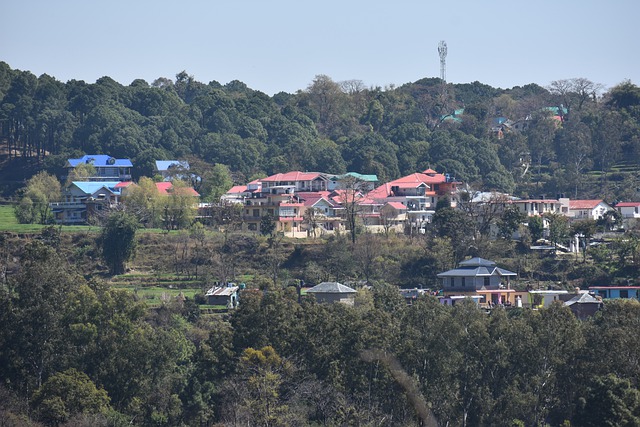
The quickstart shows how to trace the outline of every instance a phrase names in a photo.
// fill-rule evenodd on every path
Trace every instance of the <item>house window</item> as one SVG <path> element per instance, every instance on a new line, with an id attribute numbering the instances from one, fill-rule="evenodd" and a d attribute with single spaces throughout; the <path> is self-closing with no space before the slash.
<path id="1" fill-rule="evenodd" d="M 464 277 L 461 278 L 461 283 L 462 287 L 465 287 L 466 285 L 466 278 Z"/>
<path id="2" fill-rule="evenodd" d="M 260 212 L 259 209 L 253 209 L 253 217 L 258 217 L 260 216 Z"/>
<path id="3" fill-rule="evenodd" d="M 628 291 L 629 290 L 620 290 L 620 298 L 629 298 Z"/>
<path id="4" fill-rule="evenodd" d="M 484 285 L 487 289 L 490 285 L 490 277 L 484 277 Z"/>

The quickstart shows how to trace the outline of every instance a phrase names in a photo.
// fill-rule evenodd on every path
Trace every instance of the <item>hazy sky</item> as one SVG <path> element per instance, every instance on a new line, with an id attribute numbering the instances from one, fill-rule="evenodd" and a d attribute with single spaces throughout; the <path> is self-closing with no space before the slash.
<path id="1" fill-rule="evenodd" d="M 545 87 L 553 80 L 583 77 L 610 87 L 626 79 L 640 85 L 640 0 L 532 0 L 389 1 L 331 0 L 313 2 L 302 0 L 168 1 L 127 0 L 1 0 L 0 5 L 0 59 L 15 69 L 28 70 L 39 76 L 45 73 L 65 82 L 71 79 L 93 82 L 106 75 L 127 86 L 137 77 L 150 82 L 159 77 L 174 78 L 182 69 L 204 84 L 214 80 L 224 84 L 235 79 L 270 95 L 282 91 L 291 93 L 306 88 L 316 75 L 324 74 L 336 81 L 356 79 L 368 86 L 400 85 L 440 74 L 440 63 L 437 48 L 440 39 L 448 44 L 447 81 L 454 83 L 480 82 L 503 89 L 535 82 Z"/>

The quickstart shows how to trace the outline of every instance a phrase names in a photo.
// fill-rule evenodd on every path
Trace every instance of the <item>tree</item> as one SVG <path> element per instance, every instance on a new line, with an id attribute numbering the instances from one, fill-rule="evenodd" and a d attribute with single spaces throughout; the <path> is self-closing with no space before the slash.
<path id="1" fill-rule="evenodd" d="M 558 243 L 562 243 L 568 238 L 569 234 L 569 222 L 567 217 L 559 213 L 546 213 L 545 218 L 549 224 L 549 238 L 552 243 L 556 248 Z"/>
<path id="2" fill-rule="evenodd" d="M 110 400 L 105 390 L 96 386 L 87 375 L 74 369 L 69 369 L 63 372 L 59 372 L 49 377 L 39 389 L 34 393 L 32 404 L 40 420 L 48 424 L 56 425 L 64 422 L 76 414 L 90 414 L 103 413 L 108 409 Z"/>
<path id="3" fill-rule="evenodd" d="M 303 215 L 303 222 L 307 227 L 307 236 L 312 236 L 314 240 L 316 237 L 316 231 L 319 226 L 319 223 L 322 216 L 319 208 L 309 207 Z"/>
<path id="4" fill-rule="evenodd" d="M 17 274 L 11 276 L 0 288 L 0 322 L 5 326 L 0 333 L 0 376 L 28 394 L 42 385 L 46 378 L 55 372 L 55 368 L 68 354 L 68 329 L 64 327 L 63 321 L 69 301 L 69 297 L 76 292 L 84 279 L 71 273 L 67 263 L 59 254 L 58 250 L 35 240 L 26 245 L 20 261 L 20 269 Z"/>
<path id="5" fill-rule="evenodd" d="M 58 180 L 54 176 L 42 171 L 30 178 L 23 190 L 23 195 L 15 210 L 18 221 L 22 223 L 38 222 L 40 224 L 47 224 L 53 222 L 53 218 L 49 203 L 59 200 L 61 196 L 61 186 Z"/>
<path id="6" fill-rule="evenodd" d="M 456 263 L 462 261 L 469 251 L 474 240 L 474 227 L 469 217 L 462 211 L 449 207 L 438 208 L 432 218 L 432 224 L 437 236 L 443 238 L 448 238 L 453 248 Z"/>
<path id="7" fill-rule="evenodd" d="M 520 225 L 526 221 L 526 215 L 519 210 L 517 206 L 510 205 L 505 208 L 500 217 L 498 221 L 499 236 L 504 239 L 511 239 L 512 235 L 519 229 Z"/>
<path id="8" fill-rule="evenodd" d="M 629 380 L 619 378 L 612 374 L 594 377 L 585 397 L 580 398 L 578 410 L 576 417 L 576 424 L 587 427 L 608 426 L 623 426 L 640 425 L 640 392 Z"/>
<path id="9" fill-rule="evenodd" d="M 97 171 L 94 165 L 90 163 L 80 163 L 73 168 L 69 173 L 67 177 L 67 185 L 74 181 L 88 181 L 90 177 L 94 177 L 97 176 Z"/>
<path id="10" fill-rule="evenodd" d="M 153 180 L 147 177 L 141 177 L 137 185 L 132 185 L 128 191 L 126 197 L 123 197 L 123 201 L 126 211 L 136 216 L 141 224 L 150 227 L 155 227 L 159 224 L 161 211 L 160 202 L 160 194 Z"/>
<path id="11" fill-rule="evenodd" d="M 528 218 L 528 228 L 530 232 L 531 236 L 532 243 L 535 243 L 543 237 L 544 226 L 543 219 L 538 216 L 533 216 Z"/>
<path id="12" fill-rule="evenodd" d="M 344 210 L 346 226 L 350 234 L 352 244 L 355 244 L 357 235 L 357 221 L 362 209 L 360 202 L 364 199 L 364 197 L 361 191 L 365 183 L 359 178 L 351 176 L 346 176 L 340 180 L 340 186 L 342 190 L 342 202 L 341 204 Z"/>
<path id="13" fill-rule="evenodd" d="M 557 126 L 555 121 L 549 115 L 537 114 L 532 121 L 527 134 L 528 142 L 531 152 L 531 157 L 537 164 L 537 175 L 536 180 L 538 187 L 540 184 L 542 164 L 554 158 L 555 154 L 553 147 L 553 142 Z"/>
<path id="14" fill-rule="evenodd" d="M 591 133 L 589 127 L 583 122 L 572 121 L 564 125 L 557 138 L 559 143 L 557 152 L 560 161 L 564 163 L 569 183 L 573 185 L 575 198 L 578 198 L 578 192 L 583 181 L 584 170 L 591 167 L 593 163 L 591 155 L 592 151 Z"/>
<path id="15" fill-rule="evenodd" d="M 106 224 L 102 231 L 100 239 L 103 258 L 108 265 L 109 271 L 112 275 L 117 275 L 125 272 L 125 263 L 133 256 L 136 246 L 136 231 L 139 225 L 136 217 L 125 212 L 115 212 L 109 216 Z"/>
<path id="16" fill-rule="evenodd" d="M 276 223 L 275 218 L 273 214 L 267 213 L 261 217 L 260 226 L 260 231 L 262 235 L 269 236 L 273 236 L 274 232 L 276 228 Z"/>
<path id="17" fill-rule="evenodd" d="M 168 231 L 176 229 L 182 229 L 188 227 L 193 222 L 197 209 L 197 197 L 192 192 L 190 188 L 187 184 L 181 181 L 173 182 L 168 195 L 161 195 L 159 202 L 164 228 Z"/>

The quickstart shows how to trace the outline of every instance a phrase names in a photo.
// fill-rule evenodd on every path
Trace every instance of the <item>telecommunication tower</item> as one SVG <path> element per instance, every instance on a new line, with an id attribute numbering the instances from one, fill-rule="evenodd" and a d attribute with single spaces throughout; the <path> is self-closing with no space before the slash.
<path id="1" fill-rule="evenodd" d="M 440 41 L 438 47 L 438 51 L 440 58 L 440 78 L 444 81 L 446 81 L 446 63 L 447 49 L 447 45 L 446 43 L 444 40 Z"/>

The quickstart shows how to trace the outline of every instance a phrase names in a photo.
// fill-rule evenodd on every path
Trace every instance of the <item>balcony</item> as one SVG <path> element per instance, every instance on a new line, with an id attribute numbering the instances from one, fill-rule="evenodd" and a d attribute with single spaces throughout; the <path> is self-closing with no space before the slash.
<path id="1" fill-rule="evenodd" d="M 53 202 L 49 204 L 51 209 L 57 210 L 78 209 L 82 209 L 86 208 L 86 206 L 85 202 L 79 201 L 73 201 L 71 202 Z"/>

